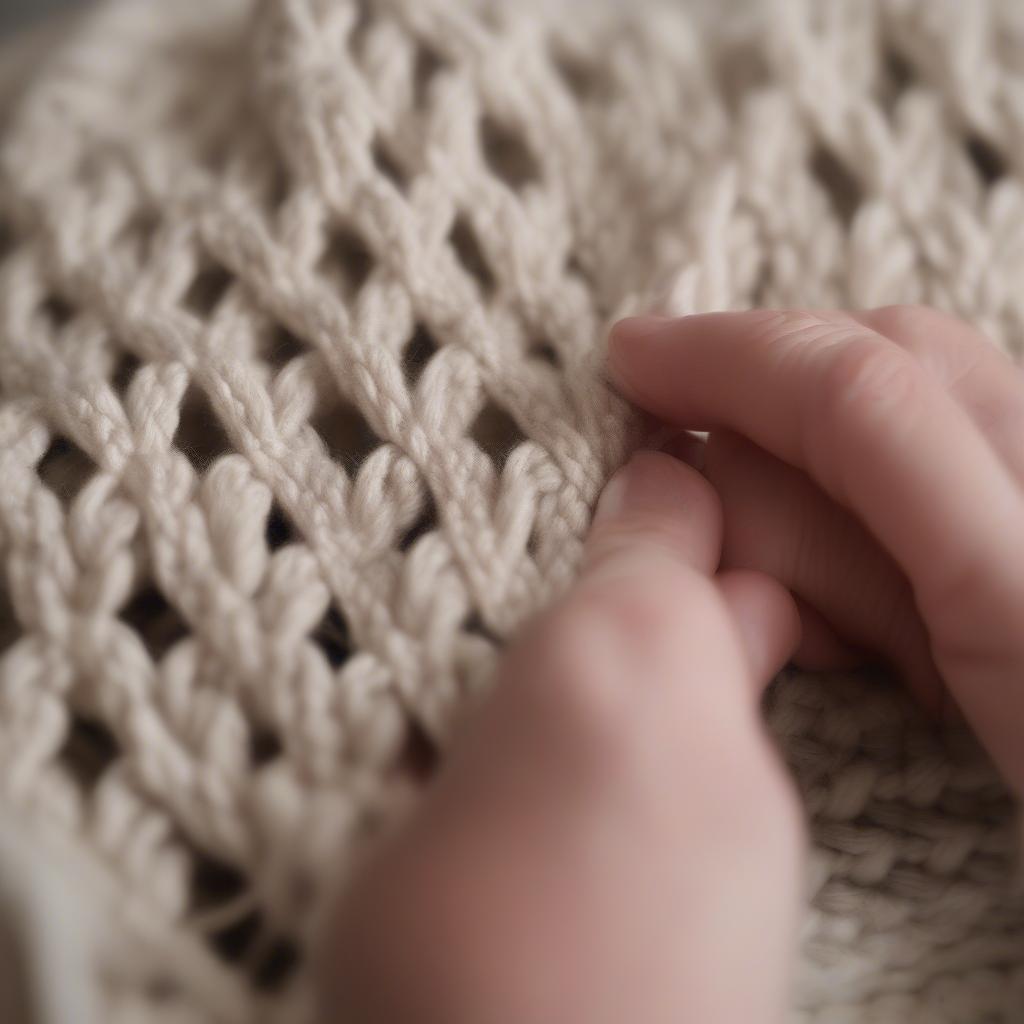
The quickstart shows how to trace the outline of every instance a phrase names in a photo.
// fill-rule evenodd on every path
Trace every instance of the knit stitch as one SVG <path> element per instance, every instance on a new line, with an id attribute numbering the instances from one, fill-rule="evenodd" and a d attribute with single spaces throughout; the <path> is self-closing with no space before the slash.
<path id="1" fill-rule="evenodd" d="M 792 0 L 738 5 L 455 0 L 106 0 L 33 70 L 10 111 L 0 155 L 0 799 L 30 832 L 75 850 L 105 922 L 96 974 L 106 1021 L 294 1022 L 309 1009 L 311 956 L 329 897 L 364 842 L 411 804 L 463 708 L 487 685 L 502 642 L 571 580 L 596 494 L 636 440 L 629 410 L 602 382 L 602 338 L 611 319 L 662 302 L 676 312 L 757 306 L 856 306 L 920 301 L 961 314 L 1014 354 L 1024 342 L 1024 12 L 1013 0 Z M 811 888 L 792 1021 L 979 1024 L 1024 1019 L 1024 906 L 1014 893 L 1011 806 L 993 772 L 959 730 L 938 737 L 889 679 L 785 673 L 769 694 L 769 719 L 795 772 L 812 818 Z"/>

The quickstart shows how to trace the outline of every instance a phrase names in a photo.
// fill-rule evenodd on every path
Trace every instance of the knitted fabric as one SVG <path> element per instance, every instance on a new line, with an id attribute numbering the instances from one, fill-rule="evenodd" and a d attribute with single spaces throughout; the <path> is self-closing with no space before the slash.
<path id="1" fill-rule="evenodd" d="M 602 338 L 613 317 L 664 302 L 677 312 L 756 306 L 858 306 L 920 301 L 960 313 L 1013 353 L 1024 341 L 1024 20 L 1017 4 L 881 0 L 706 6 L 475 0 L 114 0 L 91 10 L 29 78 L 7 109 L 0 172 L 0 799 L 31 834 L 73 850 L 105 926 L 96 932 L 96 979 L 106 1021 L 299 1021 L 310 1004 L 311 964 L 324 909 L 361 843 L 410 804 L 466 702 L 487 685 L 501 643 L 571 580 L 595 496 L 635 441 L 630 412 L 602 383 Z M 809 1022 L 977 1022 L 1024 1019 L 1024 906 L 1014 892 L 1012 807 L 990 768 L 960 731 L 938 735 L 886 678 L 785 674 L 769 694 L 769 720 L 796 774 L 812 820 L 811 884 L 791 1020 Z"/>

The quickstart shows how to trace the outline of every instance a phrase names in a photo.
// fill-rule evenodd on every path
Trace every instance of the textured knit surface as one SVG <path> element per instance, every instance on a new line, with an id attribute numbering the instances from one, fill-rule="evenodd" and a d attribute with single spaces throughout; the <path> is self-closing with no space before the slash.
<path id="1" fill-rule="evenodd" d="M 705 21 L 704 6 L 442 0 L 201 0 L 161 4 L 120 0 L 97 7 L 27 80 L 4 125 L 0 184 L 0 797 L 33 830 L 78 851 L 106 925 L 97 973 L 108 1021 L 301 1021 L 309 999 L 309 963 L 323 909 L 360 842 L 407 806 L 461 709 L 488 680 L 501 642 L 571 579 L 595 496 L 632 442 L 629 412 L 601 383 L 603 333 L 614 315 L 642 310 L 665 294 L 677 312 L 762 305 L 873 305 L 916 300 L 959 312 L 1013 353 L 1024 340 L 1024 8 L 1014 3 L 890 0 L 732 6 Z M 1012 807 L 991 771 L 962 735 L 936 736 L 886 679 L 788 675 L 771 692 L 769 714 L 812 814 L 811 893 L 791 1019 L 806 1022 L 981 1022 L 1024 1019 L 1024 905 L 1015 891 Z"/>

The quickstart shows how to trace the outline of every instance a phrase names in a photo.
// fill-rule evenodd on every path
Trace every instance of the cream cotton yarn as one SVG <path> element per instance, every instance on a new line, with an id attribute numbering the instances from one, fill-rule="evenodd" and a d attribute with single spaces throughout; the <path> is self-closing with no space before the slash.
<path id="1" fill-rule="evenodd" d="M 437 0 L 108 0 L 78 19 L 10 95 L 0 157 L 0 800 L 26 833 L 75 855 L 106 928 L 97 931 L 95 978 L 105 1021 L 244 1022 L 305 1020 L 316 936 L 329 895 L 363 840 L 405 808 L 460 711 L 487 682 L 500 643 L 571 578 L 594 498 L 633 441 L 628 410 L 601 383 L 601 340 L 611 318 L 663 301 L 678 312 L 756 306 L 927 303 L 958 312 L 1017 354 L 1024 338 L 1024 9 L 1012 1 L 838 0 L 719 4 Z M 794 767 L 812 817 L 811 891 L 791 1020 L 807 1023 L 1024 1021 L 1024 905 L 1015 888 L 1012 807 L 989 767 L 958 730 L 937 737 L 888 680 L 785 674 L 770 694 L 769 719 Z"/>

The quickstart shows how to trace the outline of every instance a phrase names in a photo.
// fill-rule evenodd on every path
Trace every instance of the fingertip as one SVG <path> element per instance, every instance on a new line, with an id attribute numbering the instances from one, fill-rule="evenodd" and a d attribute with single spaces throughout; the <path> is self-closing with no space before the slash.
<path id="1" fill-rule="evenodd" d="M 663 332 L 667 324 L 671 324 L 675 317 L 669 316 L 663 316 L 656 313 L 648 313 L 641 316 L 627 316 L 612 325 L 608 338 L 608 343 L 616 348 L 638 341 L 646 339 Z"/>
<path id="2" fill-rule="evenodd" d="M 718 575 L 718 585 L 739 631 L 748 663 L 758 694 L 785 665 L 799 646 L 801 638 L 801 619 L 795 600 L 786 587 L 770 576 L 751 570 L 728 570 Z"/>
<path id="3" fill-rule="evenodd" d="M 689 465 L 665 453 L 645 450 L 635 453 L 628 463 L 613 476 L 606 486 L 597 505 L 587 543 L 587 562 L 589 567 L 614 555 L 617 559 L 654 554 L 663 559 L 667 555 L 703 573 L 711 573 L 717 566 L 721 554 L 722 510 L 718 496 L 706 479 Z"/>
<path id="4" fill-rule="evenodd" d="M 635 367 L 635 361 L 632 357 L 639 346 L 663 335 L 667 327 L 674 322 L 673 318 L 657 315 L 644 315 L 625 318 L 614 324 L 609 332 L 607 362 L 609 373 L 614 384 L 629 398 L 635 398 L 637 391 L 632 378 Z"/>

